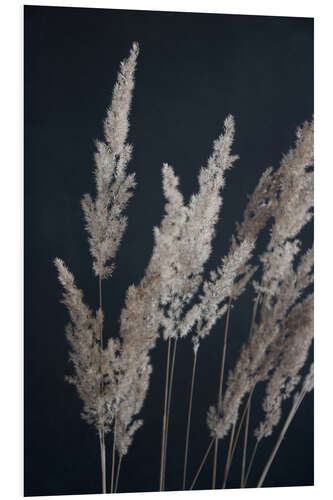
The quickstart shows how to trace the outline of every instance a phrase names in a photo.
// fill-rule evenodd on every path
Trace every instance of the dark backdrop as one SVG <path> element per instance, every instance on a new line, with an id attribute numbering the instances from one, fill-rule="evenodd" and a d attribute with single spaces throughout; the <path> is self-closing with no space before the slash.
<path id="1" fill-rule="evenodd" d="M 187 198 L 197 187 L 197 173 L 210 154 L 212 142 L 220 132 L 226 115 L 232 112 L 236 121 L 236 137 L 233 151 L 241 157 L 228 176 L 214 249 L 206 269 L 214 268 L 228 248 L 235 221 L 240 219 L 247 200 L 265 167 L 277 164 L 294 141 L 296 126 L 313 115 L 313 20 L 300 18 L 170 13 L 27 6 L 25 13 L 25 495 L 96 493 L 100 491 L 99 444 L 94 430 L 80 419 L 81 404 L 73 387 L 63 380 L 70 370 L 64 327 L 68 319 L 67 312 L 59 302 L 61 291 L 52 261 L 56 255 L 63 258 L 73 273 L 89 304 L 97 308 L 97 283 L 91 271 L 91 263 L 80 204 L 82 193 L 94 192 L 93 169 L 94 139 L 102 136 L 102 123 L 120 60 L 126 57 L 133 41 L 138 40 L 141 46 L 131 118 L 130 140 L 134 146 L 134 155 L 129 169 L 136 172 L 138 186 L 128 209 L 129 223 L 117 260 L 117 270 L 103 288 L 106 320 L 106 336 L 116 334 L 126 288 L 141 279 L 151 254 L 153 241 L 152 228 L 160 222 L 164 204 L 161 187 L 161 164 L 168 161 L 180 176 L 182 189 Z M 166 343 L 160 340 L 152 354 L 153 371 L 150 388 L 142 413 L 144 425 L 135 436 L 134 443 L 122 466 L 119 490 L 125 492 L 158 490 L 160 446 Z M 313 485 L 313 394 L 306 398 L 289 430 L 265 482 L 266 486 Z M 199 357 L 197 386 L 194 401 L 188 478 L 192 477 L 208 444 L 209 436 L 205 421 L 207 408 L 216 401 L 217 383 L 223 325 L 222 320 L 202 345 Z M 192 358 L 190 341 L 179 342 L 169 436 L 166 489 L 181 489 L 187 402 Z M 232 311 L 227 367 L 231 367 L 248 332 L 253 296 L 250 289 Z M 266 440 L 258 456 L 249 485 L 254 486 L 277 435 L 276 431 L 273 439 Z M 197 483 L 199 488 L 210 488 L 212 460 L 211 456 Z M 231 470 L 229 487 L 239 487 L 240 460 L 236 459 Z M 254 423 L 261 417 L 260 398 L 263 392 L 260 387 L 254 399 L 252 417 Z M 301 233 L 306 247 L 312 243 L 312 225 Z M 221 466 L 218 471 L 218 485 L 222 474 Z"/>

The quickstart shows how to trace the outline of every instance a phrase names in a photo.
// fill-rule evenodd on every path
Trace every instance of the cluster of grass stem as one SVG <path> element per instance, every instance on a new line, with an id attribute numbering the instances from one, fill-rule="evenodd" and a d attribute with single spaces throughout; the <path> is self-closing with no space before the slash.
<path id="1" fill-rule="evenodd" d="M 252 399 L 255 388 L 255 384 L 250 391 L 240 417 L 232 427 L 230 435 L 228 449 L 226 454 L 223 475 L 220 485 L 220 489 L 225 489 L 235 453 L 242 429 L 244 428 L 244 433 L 242 446 L 240 484 L 240 488 L 246 488 L 260 441 L 257 439 L 249 459 L 247 461 L 251 408 Z M 218 437 L 212 437 L 209 443 L 196 472 L 188 488 L 187 481 L 192 410 L 196 376 L 198 348 L 193 350 L 193 357 L 190 388 L 188 402 L 183 471 L 182 490 L 193 490 L 212 449 L 213 453 L 212 478 L 211 489 L 217 489 L 217 469 L 219 453 L 219 441 Z M 177 338 L 173 339 L 173 352 L 171 357 L 171 338 L 168 338 L 167 345 L 164 404 L 162 435 L 160 479 L 160 491 L 165 491 L 166 456 L 171 399 L 177 342 Z M 282 441 L 306 393 L 305 389 L 296 397 L 291 409 L 258 481 L 257 488 L 262 486 Z M 232 301 L 230 296 L 227 309 L 222 349 L 218 391 L 217 398 L 219 412 L 222 412 L 222 393 L 226 359 L 228 336 L 230 324 L 230 316 Z M 264 295 L 259 291 L 254 302 L 249 333 L 249 339 L 252 335 L 259 305 L 263 303 Z"/>

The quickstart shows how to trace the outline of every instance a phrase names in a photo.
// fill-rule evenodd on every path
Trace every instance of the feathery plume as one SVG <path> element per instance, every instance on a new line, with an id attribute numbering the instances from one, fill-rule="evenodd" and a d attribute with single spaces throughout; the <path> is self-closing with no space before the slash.
<path id="1" fill-rule="evenodd" d="M 72 274 L 65 265 L 61 259 L 57 258 L 54 261 L 58 271 L 59 280 L 64 289 L 62 301 L 68 309 L 71 321 L 66 328 L 66 336 L 71 348 L 70 355 L 70 359 L 74 367 L 74 374 L 66 379 L 75 386 L 83 403 L 83 410 L 82 417 L 87 423 L 95 425 L 96 429 L 100 430 L 106 422 L 106 409 L 100 391 L 102 376 L 99 366 L 100 354 L 99 338 L 100 324 L 103 320 L 100 309 L 94 317 L 91 310 L 84 304 L 82 291 L 77 288 Z"/>
<path id="2" fill-rule="evenodd" d="M 212 436 L 220 438 L 224 437 L 238 418 L 238 411 L 244 397 L 259 381 L 264 380 L 279 361 L 278 352 L 271 348 L 283 330 L 282 325 L 287 315 L 311 281 L 311 252 L 307 252 L 299 265 L 298 272 L 293 271 L 294 260 L 300 249 L 298 240 L 291 241 L 311 218 L 313 201 L 311 194 L 313 151 L 313 124 L 306 123 L 298 129 L 296 145 L 282 160 L 279 169 L 272 175 L 275 185 L 278 189 L 278 201 L 274 206 L 274 210 L 272 214 L 274 218 L 270 241 L 266 251 L 260 259 L 262 264 L 262 279 L 260 285 L 255 283 L 256 290 L 264 295 L 260 313 L 260 322 L 254 326 L 254 330 L 247 344 L 242 349 L 235 367 L 229 375 L 218 426 L 214 424 L 214 410 L 212 406 L 208 412 L 207 423 L 210 429 Z M 303 214 L 298 220 L 297 224 L 292 225 L 288 233 L 291 205 L 298 214 Z"/>
<path id="3" fill-rule="evenodd" d="M 112 100 L 104 121 L 105 142 L 96 141 L 95 169 L 96 196 L 94 200 L 89 194 L 84 195 L 81 201 L 95 274 L 99 279 L 99 300 L 100 306 L 95 317 L 90 310 L 83 302 L 83 294 L 75 285 L 73 276 L 59 258 L 55 260 L 59 275 L 59 279 L 64 288 L 63 300 L 69 311 L 71 322 L 66 329 L 67 338 L 71 346 L 70 357 L 74 365 L 74 375 L 66 379 L 75 385 L 83 402 L 84 410 L 82 416 L 88 423 L 94 424 L 98 432 L 101 451 L 102 489 L 106 493 L 105 434 L 110 431 L 119 411 L 123 411 L 121 406 L 122 402 L 119 392 L 119 382 L 122 366 L 122 348 L 120 340 L 110 340 L 105 351 L 103 344 L 103 318 L 101 280 L 110 276 L 114 268 L 114 260 L 127 224 L 127 220 L 124 211 L 135 187 L 134 174 L 127 174 L 126 169 L 132 153 L 132 146 L 126 142 L 129 128 L 129 115 L 133 93 L 136 62 L 139 50 L 138 44 L 134 42 L 128 58 L 121 62 L 116 83 L 113 90 Z M 127 425 L 125 429 L 128 444 L 134 428 Z"/>
<path id="4" fill-rule="evenodd" d="M 199 176 L 199 191 L 191 197 L 189 204 L 185 206 L 181 195 L 178 190 L 178 179 L 174 176 L 173 169 L 165 164 L 163 171 L 164 192 L 168 202 L 166 209 L 166 214 L 159 229 L 155 229 L 155 245 L 150 267 L 153 271 L 158 269 L 164 279 L 161 300 L 164 317 L 163 323 L 165 340 L 170 337 L 184 336 L 189 328 L 182 322 L 184 306 L 190 302 L 198 290 L 201 283 L 204 266 L 211 253 L 212 242 L 215 232 L 215 227 L 222 203 L 221 191 L 225 184 L 225 174 L 239 156 L 231 155 L 231 148 L 234 138 L 234 118 L 229 114 L 224 123 L 224 131 L 214 143 L 212 155 L 208 158 L 207 167 L 201 168 Z"/>
<path id="5" fill-rule="evenodd" d="M 272 215 L 277 202 L 277 184 L 272 176 L 272 169 L 268 168 L 262 175 L 256 188 L 250 197 L 244 213 L 242 224 L 236 223 L 236 234 L 232 236 L 229 254 L 221 259 L 221 265 L 215 270 L 210 273 L 210 279 L 203 283 L 203 292 L 199 297 L 199 303 L 195 304 L 186 314 L 182 321 L 181 328 L 182 336 L 196 325 L 196 330 L 193 337 L 197 349 L 201 339 L 207 336 L 216 322 L 225 314 L 228 308 L 227 301 L 231 298 L 235 301 L 241 296 L 258 267 L 248 264 L 252 257 L 254 248 L 259 234 L 264 228 Z"/>
<path id="6" fill-rule="evenodd" d="M 134 42 L 128 58 L 121 62 L 117 80 L 114 87 L 111 105 L 107 110 L 107 114 L 104 123 L 105 142 L 96 141 L 95 165 L 96 197 L 94 201 L 88 193 L 84 195 L 81 202 L 86 223 L 86 227 L 89 237 L 90 251 L 93 258 L 93 268 L 95 275 L 104 280 L 112 274 L 114 267 L 114 260 L 127 224 L 127 218 L 123 213 L 129 200 L 132 196 L 135 185 L 135 174 L 126 174 L 126 168 L 132 154 L 132 146 L 126 142 L 129 128 L 129 122 L 128 118 L 130 110 L 134 85 L 134 77 L 137 59 L 139 51 L 138 44 Z"/>
<path id="7" fill-rule="evenodd" d="M 183 197 L 178 188 L 178 179 L 169 165 L 163 164 L 163 188 L 166 199 L 165 214 L 159 228 L 154 228 L 155 240 L 153 253 L 143 279 L 138 287 L 131 286 L 128 291 L 124 310 L 122 311 L 120 333 L 125 342 L 134 342 L 137 336 L 136 331 L 141 329 L 140 344 L 154 347 L 160 325 L 163 324 L 165 338 L 177 335 L 184 306 L 190 301 L 198 289 L 202 279 L 203 267 L 211 252 L 211 244 L 220 207 L 222 202 L 220 191 L 224 184 L 224 172 L 230 168 L 237 157 L 229 154 L 234 135 L 234 121 L 230 115 L 225 121 L 225 132 L 214 144 L 214 151 L 208 161 L 208 166 L 201 169 L 199 177 L 199 192 L 192 197 L 187 207 L 184 203 Z"/>
<path id="8" fill-rule="evenodd" d="M 140 379 L 137 374 L 144 366 L 146 377 L 145 387 L 147 390 L 150 368 L 148 352 L 154 347 L 162 325 L 165 339 L 179 335 L 179 327 L 184 308 L 193 297 L 201 283 L 203 269 L 211 251 L 211 243 L 214 233 L 220 207 L 222 203 L 221 190 L 225 182 L 225 172 L 231 168 L 237 157 L 230 154 L 234 133 L 234 119 L 229 115 L 224 124 L 224 133 L 214 142 L 213 153 L 208 159 L 207 166 L 201 169 L 199 176 L 199 192 L 193 195 L 188 205 L 185 205 L 183 197 L 178 187 L 179 181 L 172 168 L 168 164 L 163 164 L 163 189 L 166 200 L 165 213 L 159 228 L 154 228 L 155 239 L 153 253 L 143 278 L 138 286 L 130 285 L 126 297 L 125 306 L 121 314 L 120 329 L 123 356 L 130 360 L 130 369 L 123 373 L 123 387 L 127 388 L 129 394 L 135 388 L 140 393 Z M 135 422 L 134 418 L 140 410 L 144 400 L 144 390 L 140 395 L 141 407 L 136 398 L 130 405 L 131 398 L 124 396 L 127 401 L 125 423 L 121 424 L 124 429 L 129 426 L 128 422 Z M 118 447 L 122 449 L 120 437 Z"/>
<path id="9" fill-rule="evenodd" d="M 299 372 L 304 367 L 313 338 L 313 294 L 302 302 L 296 305 L 287 317 L 283 331 L 275 350 L 280 352 L 279 361 L 278 361 L 266 387 L 266 396 L 263 402 L 263 407 L 265 414 L 265 418 L 259 425 L 254 434 L 259 442 L 264 437 L 270 436 L 274 428 L 280 421 L 282 414 L 282 405 L 283 401 L 289 398 L 300 380 Z"/>

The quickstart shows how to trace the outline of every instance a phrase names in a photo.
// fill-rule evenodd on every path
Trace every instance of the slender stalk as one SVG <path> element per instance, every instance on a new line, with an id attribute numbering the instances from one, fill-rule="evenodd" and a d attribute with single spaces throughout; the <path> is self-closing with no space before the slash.
<path id="1" fill-rule="evenodd" d="M 105 440 L 104 425 L 102 425 L 100 432 L 100 440 L 101 456 L 102 478 L 102 489 L 103 493 L 106 493 L 106 467 L 105 465 L 106 461 Z M 102 363 L 103 341 L 103 329 L 101 325 L 100 332 L 100 364 L 101 382 L 101 386 L 100 390 L 102 395 L 104 388 L 102 373 L 102 369 L 101 365 Z M 102 289 L 101 278 L 99 275 L 99 306 L 102 311 Z"/>
<path id="2" fill-rule="evenodd" d="M 165 437 L 166 425 L 166 417 L 167 411 L 168 393 L 169 375 L 170 353 L 170 336 L 168 339 L 167 357 L 166 368 L 165 390 L 164 401 L 164 406 L 162 426 L 162 434 L 161 453 L 160 476 L 160 491 L 163 491 L 163 482 L 164 460 Z"/>
<path id="3" fill-rule="evenodd" d="M 292 407 L 284 425 L 281 431 L 278 439 L 273 449 L 264 469 L 258 482 L 257 487 L 260 488 L 264 481 L 272 463 L 279 448 L 281 443 L 284 438 L 289 426 L 293 419 L 306 393 L 307 392 L 303 390 L 294 403 Z"/>
<path id="4" fill-rule="evenodd" d="M 235 451 L 239 437 L 244 418 L 246 414 L 248 401 L 243 411 L 243 413 L 240 422 L 239 422 L 235 438 L 234 437 L 233 441 L 230 440 L 229 446 L 232 445 L 232 447 L 229 462 L 227 462 L 226 461 L 224 475 L 228 475 L 231 465 Z"/>
<path id="5" fill-rule="evenodd" d="M 249 397 L 243 411 L 242 416 L 237 429 L 236 436 L 234 440 L 231 455 L 231 461 L 232 461 L 235 450 L 239 437 L 242 425 L 246 414 L 249 402 L 250 394 Z M 254 388 L 252 391 L 253 392 Z"/>
<path id="6" fill-rule="evenodd" d="M 259 441 L 257 440 L 252 453 L 248 467 L 245 477 L 244 482 L 244 486 L 243 486 L 245 489 L 247 482 L 248 478 L 256 453 L 259 443 Z"/>
<path id="7" fill-rule="evenodd" d="M 168 434 L 169 422 L 170 409 L 171 403 L 171 399 L 173 384 L 173 379 L 175 362 L 177 343 L 178 337 L 174 338 L 173 349 L 172 360 L 171 364 L 170 377 L 168 393 L 167 415 L 166 420 L 165 442 L 164 443 L 164 459 L 163 464 L 164 462 L 163 479 L 163 491 L 165 488 L 165 475 L 166 471 L 167 451 Z"/>
<path id="8" fill-rule="evenodd" d="M 101 429 L 99 432 L 100 449 L 101 455 L 101 464 L 102 490 L 102 494 L 106 493 L 106 476 L 105 457 L 105 447 L 104 434 L 104 430 Z"/>
<path id="9" fill-rule="evenodd" d="M 117 419 L 115 416 L 114 427 L 114 436 L 113 440 L 112 459 L 111 480 L 111 485 L 110 492 L 113 493 L 114 491 L 114 479 L 115 463 L 115 459 L 116 441 L 116 435 L 117 423 Z"/>
<path id="10" fill-rule="evenodd" d="M 216 475 L 217 463 L 218 449 L 219 443 L 219 439 L 215 437 L 214 444 L 214 457 L 213 464 L 212 483 L 212 489 L 215 489 L 216 487 Z"/>
<path id="11" fill-rule="evenodd" d="M 228 453 L 226 463 L 224 478 L 222 486 L 222 489 L 225 489 L 229 472 L 231 465 L 231 452 L 233 444 L 235 429 L 236 423 L 233 424 L 233 425 L 229 443 Z"/>
<path id="12" fill-rule="evenodd" d="M 250 392 L 247 403 L 245 407 L 236 433 L 236 437 L 233 442 L 230 457 L 230 459 L 226 462 L 224 476 L 227 479 L 229 472 L 239 437 L 241 429 L 245 415 L 249 415 L 249 407 L 251 403 L 251 399 L 255 388 L 255 385 Z M 257 296 L 253 306 L 252 315 L 249 333 L 249 339 L 251 338 L 254 328 L 257 310 L 259 304 L 263 298 L 263 294 L 259 293 Z M 246 430 L 247 435 L 248 430 Z M 243 475 L 243 468 L 242 473 Z M 247 427 L 248 429 L 248 424 Z M 247 441 L 247 436 L 246 439 Z"/>
<path id="13" fill-rule="evenodd" d="M 100 275 L 99 278 L 99 305 L 102 310 L 102 288 L 101 284 L 102 280 Z"/>
<path id="14" fill-rule="evenodd" d="M 242 461 L 241 483 L 241 487 L 245 488 L 246 483 L 248 475 L 250 471 L 250 466 L 252 466 L 253 458 L 254 460 L 254 455 L 251 458 L 248 471 L 245 473 L 246 467 L 246 459 L 247 447 L 248 435 L 249 421 L 251 405 L 251 401 L 254 387 L 250 393 L 247 405 L 247 414 L 245 432 L 244 437 L 244 441 Z M 249 335 L 249 339 L 251 339 L 254 327 L 255 321 L 258 305 L 263 297 L 260 291 L 256 298 L 253 309 L 250 330 Z M 256 452 L 256 446 L 255 448 L 254 454 Z M 246 478 L 245 475 L 246 474 Z"/>
<path id="15" fill-rule="evenodd" d="M 245 472 L 246 466 L 247 442 L 248 438 L 249 420 L 251 407 L 251 403 L 252 391 L 249 396 L 247 407 L 246 418 L 245 430 L 244 437 L 244 442 L 243 451 L 242 462 L 241 483 L 241 487 L 244 487 Z"/>
<path id="16" fill-rule="evenodd" d="M 231 463 L 235 450 L 243 421 L 246 413 L 246 408 L 248 407 L 245 407 L 239 426 L 236 434 L 236 438 L 234 438 L 229 442 L 229 446 L 233 445 L 232 446 L 232 450 L 230 455 L 229 464 L 226 461 L 225 470 L 225 474 L 227 474 L 231 465 Z M 205 454 L 200 466 L 200 470 L 198 470 L 196 476 L 198 476 L 208 456 L 209 451 L 212 445 L 216 438 L 212 438 L 212 440 Z"/>
<path id="17" fill-rule="evenodd" d="M 197 349 L 195 349 L 194 352 L 193 364 L 192 369 L 192 373 L 190 393 L 189 402 L 188 415 L 187 422 L 186 439 L 185 446 L 184 463 L 183 480 L 183 484 L 182 489 L 185 490 L 186 483 L 187 467 L 189 440 L 191 420 L 193 394 L 195 377 L 197 357 Z"/>
<path id="18" fill-rule="evenodd" d="M 117 493 L 119 480 L 120 469 L 123 456 L 121 454 L 119 457 L 117 469 L 116 479 L 115 484 L 114 493 Z"/>
<path id="19" fill-rule="evenodd" d="M 221 412 L 222 406 L 222 392 L 224 373 L 225 363 L 227 344 L 227 339 L 229 327 L 230 315 L 230 311 L 231 307 L 232 297 L 229 297 L 228 309 L 227 310 L 225 329 L 224 336 L 223 349 L 221 365 L 220 378 L 218 396 L 218 401 L 219 409 Z"/>
<path id="20" fill-rule="evenodd" d="M 250 329 L 249 336 L 249 338 L 250 340 L 253 332 L 255 321 L 258 305 L 259 304 L 261 299 L 262 299 L 262 294 L 263 293 L 259 292 L 254 303 L 252 314 Z"/>
<path id="21" fill-rule="evenodd" d="M 100 333 L 100 365 L 101 385 L 101 394 L 103 393 L 104 389 L 104 383 L 102 373 L 102 364 L 103 344 L 103 328 L 101 324 Z M 101 312 L 102 310 L 102 280 L 100 276 L 99 277 L 99 305 Z M 103 427 L 103 434 L 104 432 L 104 425 Z"/>
<path id="22" fill-rule="evenodd" d="M 230 295 L 229 299 L 226 319 L 224 337 L 222 354 L 220 374 L 220 377 L 218 393 L 218 410 L 221 414 L 222 410 L 222 393 L 224 373 L 225 363 L 227 344 L 227 339 L 229 327 L 230 313 L 232 298 Z M 219 440 L 215 439 L 214 453 L 213 468 L 212 485 L 212 489 L 215 489 L 216 481 L 216 475 L 217 463 Z"/>
<path id="23" fill-rule="evenodd" d="M 234 439 L 235 427 L 235 423 L 233 426 L 229 443 L 229 446 L 225 470 L 223 487 L 224 489 L 228 475 L 231 464 L 232 458 L 235 451 L 236 446 L 242 424 L 246 411 L 247 406 L 244 410 L 238 429 L 236 439 Z M 216 439 L 213 437 L 208 447 L 195 476 L 190 488 L 190 491 L 194 487 L 195 483 L 208 456 L 210 450 L 212 446 Z"/>
<path id="24" fill-rule="evenodd" d="M 189 489 L 190 490 L 192 490 L 195 484 L 203 466 L 207 458 L 211 448 L 215 440 L 213 437 L 209 445 L 201 462 L 198 469 L 196 474 L 193 480 Z"/>

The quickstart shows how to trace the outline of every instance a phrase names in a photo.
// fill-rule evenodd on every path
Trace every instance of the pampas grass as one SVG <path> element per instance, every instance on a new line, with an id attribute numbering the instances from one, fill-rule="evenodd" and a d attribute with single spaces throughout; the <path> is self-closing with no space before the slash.
<path id="1" fill-rule="evenodd" d="M 162 185 L 165 198 L 165 211 L 159 226 L 154 228 L 154 243 L 150 260 L 139 284 L 130 286 L 127 290 L 117 336 L 106 340 L 105 335 L 102 293 L 104 284 L 112 275 L 118 250 L 127 225 L 126 208 L 135 188 L 134 174 L 126 171 L 132 155 L 132 147 L 127 140 L 139 45 L 134 43 L 127 58 L 121 64 L 104 124 L 104 142 L 96 141 L 95 166 L 96 195 L 83 195 L 82 205 L 92 260 L 92 269 L 97 281 L 99 306 L 96 312 L 87 306 L 72 274 L 59 257 L 55 261 L 63 291 L 63 301 L 69 312 L 70 321 L 66 329 L 74 373 L 66 379 L 75 386 L 83 405 L 82 418 L 95 428 L 100 443 L 101 461 L 101 491 L 114 493 L 118 489 L 121 466 L 139 429 L 145 423 L 139 417 L 149 386 L 152 369 L 150 354 L 160 336 L 166 341 L 164 403 L 161 413 L 160 477 L 156 479 L 156 489 L 165 490 L 170 411 L 178 412 L 172 403 L 177 344 L 186 337 L 191 338 L 193 363 L 189 381 L 187 424 L 184 436 L 184 459 L 183 474 L 179 479 L 183 489 L 193 489 L 209 454 L 213 450 L 212 488 L 225 488 L 241 430 L 245 424 L 240 479 L 241 488 L 246 486 L 260 441 L 273 433 L 284 414 L 283 402 L 292 396 L 294 402 L 258 483 L 262 486 L 282 440 L 304 397 L 313 387 L 313 366 L 307 378 L 302 375 L 313 339 L 313 296 L 310 291 L 313 280 L 313 251 L 301 248 L 299 233 L 312 218 L 313 196 L 313 123 L 305 122 L 296 132 L 296 143 L 282 159 L 279 168 L 267 168 L 249 199 L 241 223 L 237 224 L 227 255 L 221 257 L 219 266 L 204 279 L 221 210 L 227 171 L 233 168 L 238 156 L 232 153 L 236 123 L 231 115 L 226 117 L 222 132 L 215 141 L 206 165 L 200 169 L 197 191 L 185 202 L 175 170 L 165 162 L 162 169 Z M 200 458 L 189 453 L 193 399 L 202 389 L 196 375 L 197 360 L 201 346 L 216 324 L 224 332 L 221 347 L 219 378 L 216 382 L 216 399 L 207 410 L 207 424 L 211 438 L 194 477 L 188 480 L 188 462 L 198 463 Z M 232 311 L 236 302 L 250 286 L 256 294 L 248 336 L 232 369 L 225 373 L 229 337 L 234 335 Z M 259 423 L 251 420 L 251 397 L 259 383 L 266 383 L 266 393 L 263 402 L 264 419 Z M 270 238 L 263 254 L 256 258 L 257 239 L 271 223 Z M 107 481 L 105 435 L 112 434 L 110 482 Z M 254 432 L 256 443 L 248 461 L 248 435 Z M 228 451 L 222 458 L 219 449 L 220 442 L 229 438 Z M 223 477 L 218 476 L 218 464 L 222 459 L 225 463 Z"/>

